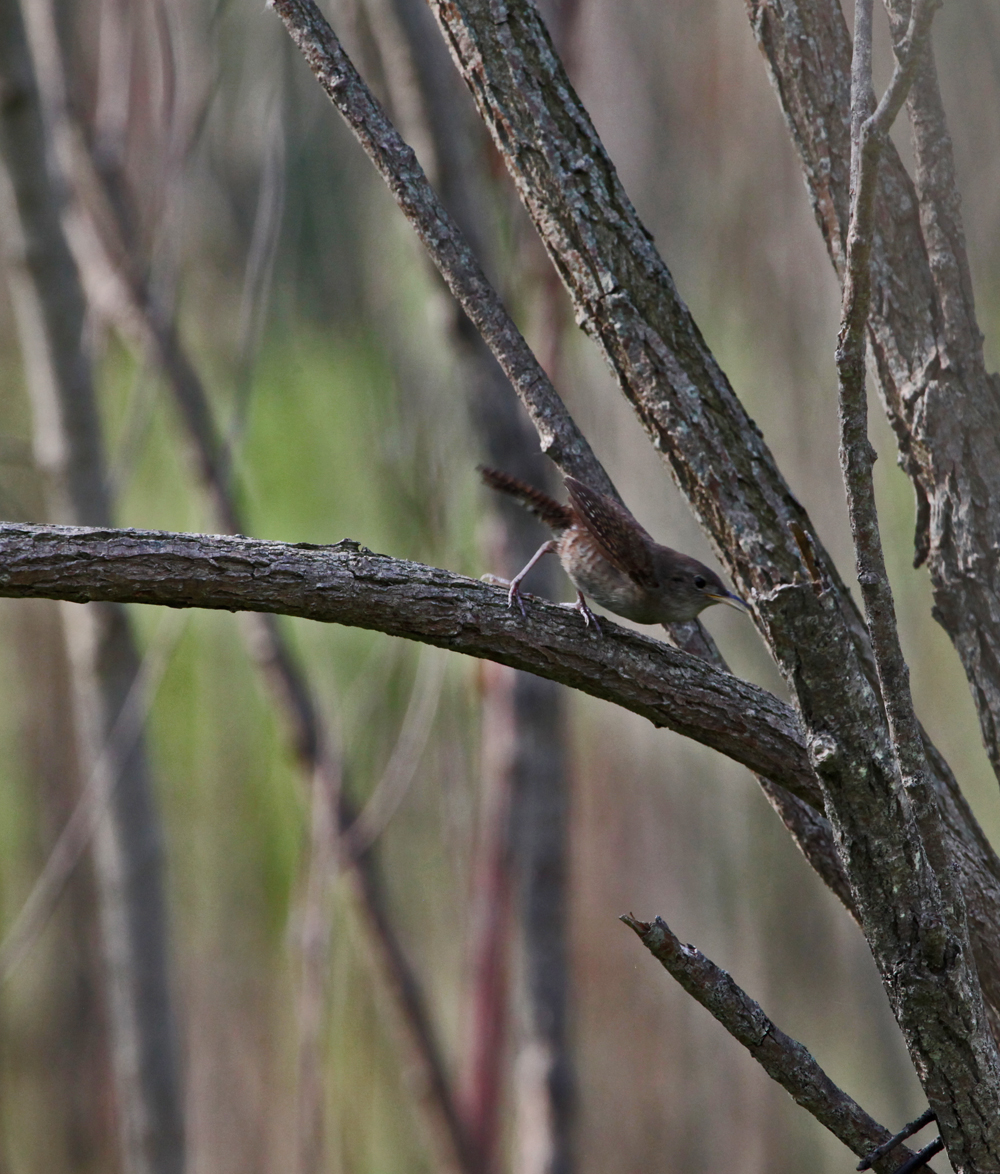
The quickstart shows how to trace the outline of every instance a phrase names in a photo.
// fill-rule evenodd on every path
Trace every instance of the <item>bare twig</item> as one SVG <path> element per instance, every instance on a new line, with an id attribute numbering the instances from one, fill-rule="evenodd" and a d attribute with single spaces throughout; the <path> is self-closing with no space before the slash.
<path id="1" fill-rule="evenodd" d="M 285 202 L 285 132 L 280 92 L 274 97 L 268 120 L 267 138 L 257 201 L 240 302 L 236 403 L 227 433 L 227 447 L 231 452 L 229 464 L 233 464 L 245 430 L 253 381 L 254 364 L 266 320 Z"/>
<path id="2" fill-rule="evenodd" d="M 899 1144 L 915 1134 L 936 1118 L 934 1112 L 930 1107 L 901 1130 L 867 1154 L 858 1163 L 856 1169 L 862 1171 L 871 1168 L 873 1164 L 883 1157 Z"/>
<path id="3" fill-rule="evenodd" d="M 935 1155 L 944 1149 L 944 1143 L 942 1138 L 938 1137 L 918 1152 L 898 1169 L 897 1174 L 913 1174 L 917 1170 L 924 1167 Z"/>
<path id="4" fill-rule="evenodd" d="M 401 803 L 416 773 L 436 715 L 444 678 L 445 659 L 426 649 L 418 668 L 411 695 L 394 749 L 382 774 L 353 824 L 344 833 L 347 851 L 355 857 L 367 851 L 383 832 Z"/>
<path id="5" fill-rule="evenodd" d="M 834 1084 L 802 1044 L 784 1034 L 765 1014 L 759 1005 L 736 984 L 731 976 L 690 945 L 683 945 L 659 916 L 651 923 L 642 922 L 630 914 L 621 918 L 685 990 L 703 1005 L 794 1099 L 858 1156 L 865 1156 L 890 1139 L 890 1131 L 870 1117 L 850 1096 Z M 914 1156 L 903 1146 L 887 1157 L 879 1157 L 874 1168 L 886 1172 L 895 1170 L 902 1160 Z"/>
<path id="6" fill-rule="evenodd" d="M 875 225 L 875 202 L 879 161 L 888 131 L 906 98 L 938 0 L 919 0 L 913 5 L 908 31 L 897 49 L 897 63 L 890 85 L 875 110 L 871 71 L 871 0 L 859 0 L 856 11 L 852 95 L 852 169 L 854 193 L 847 240 L 847 259 L 837 357 L 841 428 L 841 458 L 858 571 L 880 688 L 903 785 L 909 793 L 928 848 L 943 884 L 947 884 L 948 859 L 933 794 L 927 784 L 927 759 L 909 688 L 909 672 L 900 646 L 891 587 L 886 570 L 879 531 L 872 470 L 876 455 L 868 439 L 865 356 L 866 328 L 871 296 L 871 254 Z"/>
<path id="7" fill-rule="evenodd" d="M 325 1150 L 326 1087 L 323 1040 L 327 989 L 329 975 L 332 914 L 331 901 L 333 884 L 337 876 L 339 851 L 342 841 L 338 831 L 338 814 L 342 793 L 342 781 L 339 763 L 324 747 L 320 745 L 311 782 L 309 843 L 305 882 L 299 913 L 299 985 L 297 1002 L 299 1039 L 297 1105 L 298 1129 L 298 1174 L 321 1174 L 328 1166 Z"/>
<path id="8" fill-rule="evenodd" d="M 481 677 L 480 776 L 479 808 L 473 855 L 467 938 L 467 982 L 464 1041 L 459 1087 L 463 1116 L 483 1174 L 497 1169 L 498 1147 L 502 1137 L 504 1078 L 508 1057 L 508 1031 L 510 1023 L 511 949 L 514 938 L 514 849 L 511 831 L 511 812 L 524 737 L 518 721 L 519 675 L 510 668 L 486 662 Z"/>

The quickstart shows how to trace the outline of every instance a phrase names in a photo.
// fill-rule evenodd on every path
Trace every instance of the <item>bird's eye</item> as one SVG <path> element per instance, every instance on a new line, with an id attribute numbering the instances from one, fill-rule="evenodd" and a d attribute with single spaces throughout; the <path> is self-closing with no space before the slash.
<path id="1" fill-rule="evenodd" d="M 707 583 L 706 579 L 703 576 L 697 575 L 694 580 L 696 588 L 700 589 L 704 589 L 706 587 Z"/>

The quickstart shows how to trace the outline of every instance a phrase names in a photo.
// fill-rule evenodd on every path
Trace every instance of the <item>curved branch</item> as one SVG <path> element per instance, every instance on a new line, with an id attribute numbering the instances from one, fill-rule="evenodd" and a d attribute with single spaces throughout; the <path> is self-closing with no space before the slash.
<path id="1" fill-rule="evenodd" d="M 271 612 L 377 630 L 510 665 L 612 702 L 715 749 L 775 781 L 815 807 L 820 794 L 796 716 L 790 707 L 763 689 L 718 670 L 701 659 L 602 619 L 603 639 L 586 630 L 574 609 L 532 598 L 525 619 L 507 607 L 507 590 L 443 570 L 374 553 L 347 539 L 332 546 L 271 542 L 242 537 L 14 524 L 0 524 L 0 596 L 57 598 L 78 602 L 104 600 L 238 611 Z"/>

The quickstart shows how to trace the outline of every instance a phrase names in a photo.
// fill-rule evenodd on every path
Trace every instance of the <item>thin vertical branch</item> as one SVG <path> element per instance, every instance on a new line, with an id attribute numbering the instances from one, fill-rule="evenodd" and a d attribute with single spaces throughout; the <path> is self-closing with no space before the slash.
<path id="1" fill-rule="evenodd" d="M 930 781 L 925 747 L 913 706 L 880 539 L 872 475 L 875 454 L 867 435 L 865 344 L 871 293 L 871 261 L 879 160 L 889 129 L 910 87 L 938 0 L 920 0 L 912 7 L 907 35 L 896 47 L 897 63 L 889 86 L 875 110 L 871 68 L 872 34 L 872 0 L 860 0 L 856 3 L 851 87 L 852 195 L 842 313 L 837 352 L 841 429 L 841 458 L 860 583 L 879 684 L 900 781 L 928 857 L 911 861 L 925 896 L 921 919 L 922 950 L 935 973 L 955 969 L 952 995 L 953 1013 L 969 1017 L 968 1036 L 978 1050 L 964 1074 L 970 1093 L 995 1081 L 997 1057 L 979 993 L 947 956 L 954 951 L 969 952 L 964 900 L 954 881 L 939 808 Z M 955 1166 L 984 1169 L 996 1158 L 996 1126 L 977 1127 L 970 1112 L 963 1121 L 953 1107 L 954 1078 L 921 1072 L 930 1104 L 938 1116 L 943 1137 Z M 906 1016 L 911 1037 L 921 1031 L 912 1008 L 896 1008 Z"/>
<path id="2" fill-rule="evenodd" d="M 947 884 L 947 853 L 941 842 L 940 820 L 927 778 L 927 759 L 909 688 L 909 672 L 900 646 L 891 587 L 886 570 L 879 530 L 872 472 L 876 454 L 867 436 L 866 329 L 871 297 L 871 255 L 875 226 L 875 204 L 879 159 L 890 128 L 907 95 L 939 0 L 917 0 L 912 9 L 909 30 L 897 50 L 897 62 L 891 81 L 876 110 L 871 72 L 872 0 L 859 0 L 856 6 L 852 76 L 852 147 L 851 166 L 853 197 L 847 240 L 847 256 L 842 313 L 837 352 L 841 430 L 841 458 L 860 583 L 882 697 L 902 781 L 910 796 L 928 848 L 942 883 Z"/>
<path id="3" fill-rule="evenodd" d="M 79 756 L 85 772 L 96 778 L 108 817 L 98 822 L 94 848 L 123 1164 L 129 1174 L 178 1174 L 184 1168 L 184 1134 L 176 1039 L 169 987 L 166 913 L 163 889 L 161 836 L 142 738 L 121 755 L 119 778 L 101 748 L 114 745 L 114 732 L 140 667 L 127 616 L 121 607 L 62 608 L 71 667 Z M 6 96 L 0 117 L 0 149 L 7 174 L 3 221 L 8 237 L 8 270 L 27 369 L 38 463 L 48 478 L 49 509 L 54 517 L 79 523 L 110 525 L 112 511 L 91 369 L 85 345 L 84 298 L 60 220 L 59 193 L 44 156 L 48 135 L 34 69 L 44 80 L 56 57 L 54 27 L 38 4 L 29 4 L 31 48 L 16 0 L 0 4 L 0 74 Z M 64 97 L 49 95 L 50 106 Z"/>
<path id="4" fill-rule="evenodd" d="M 460 1101 L 468 1135 L 484 1174 L 498 1169 L 510 1025 L 511 946 L 513 938 L 513 888 L 514 870 L 511 817 L 519 738 L 516 671 L 505 666 L 484 663 L 482 672 L 479 813 L 471 882 L 469 928 L 467 944 L 469 958 L 465 1018 L 467 1026 L 460 1085 Z"/>
<path id="5" fill-rule="evenodd" d="M 341 839 L 337 825 L 337 814 L 342 788 L 339 766 L 321 747 L 311 786 L 311 804 L 305 885 L 300 907 L 298 1016 L 299 1030 L 297 1109 L 299 1174 L 320 1174 L 328 1168 L 325 1129 L 326 1072 L 323 1043 L 331 944 L 332 886 L 337 874 Z"/>
<path id="6" fill-rule="evenodd" d="M 49 920 L 75 869 L 90 845 L 99 820 L 106 815 L 106 805 L 120 781 L 123 761 L 133 752 L 142 733 L 157 689 L 187 621 L 180 612 L 163 620 L 149 645 L 108 738 L 94 761 L 72 812 L 63 827 L 17 916 L 0 943 L 0 984 L 12 976 L 26 956 Z M 112 779 L 112 791 L 104 784 Z"/>

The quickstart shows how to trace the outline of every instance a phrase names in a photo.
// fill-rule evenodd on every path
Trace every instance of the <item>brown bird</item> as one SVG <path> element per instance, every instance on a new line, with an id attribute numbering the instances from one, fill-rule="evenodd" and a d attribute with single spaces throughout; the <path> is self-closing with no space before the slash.
<path id="1" fill-rule="evenodd" d="M 719 602 L 747 612 L 747 603 L 727 589 L 717 574 L 697 559 L 658 544 L 623 506 L 572 477 L 564 477 L 570 503 L 564 506 L 537 489 L 505 473 L 485 467 L 479 467 L 485 484 L 514 498 L 553 530 L 555 537 L 544 544 L 510 583 L 508 600 L 511 607 L 516 599 L 523 615 L 525 611 L 519 586 L 533 566 L 547 553 L 555 552 L 577 589 L 577 607 L 587 624 L 598 622 L 585 601 L 585 595 L 613 613 L 643 624 L 667 624 L 692 620 L 705 608 Z"/>

